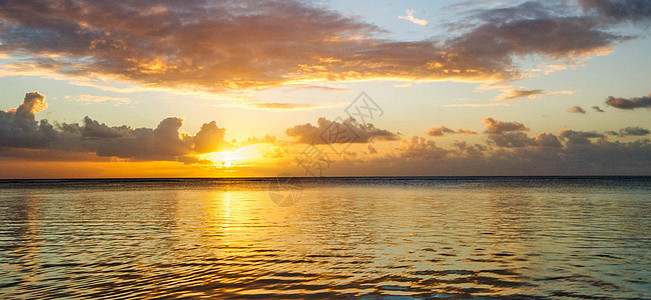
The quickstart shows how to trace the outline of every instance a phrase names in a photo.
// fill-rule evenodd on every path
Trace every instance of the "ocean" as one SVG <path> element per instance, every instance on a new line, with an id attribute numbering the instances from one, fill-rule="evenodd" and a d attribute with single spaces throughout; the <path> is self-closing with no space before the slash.
<path id="1" fill-rule="evenodd" d="M 0 180 L 0 298 L 128 299 L 139 298 L 364 298 L 373 299 L 482 298 L 591 299 L 596 298 L 651 299 L 651 177 L 386 177 L 378 178 L 125 179 L 65 180 Z"/>

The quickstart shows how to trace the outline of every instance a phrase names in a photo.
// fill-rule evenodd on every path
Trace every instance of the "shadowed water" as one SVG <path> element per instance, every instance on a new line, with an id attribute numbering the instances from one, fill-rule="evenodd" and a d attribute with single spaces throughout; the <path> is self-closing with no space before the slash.
<path id="1" fill-rule="evenodd" d="M 609 178 L 374 178 L 303 180 L 291 182 L 302 191 L 296 204 L 282 208 L 270 200 L 270 180 L 98 180 L 76 181 L 0 181 L 0 297 L 5 298 L 140 298 L 147 297 L 280 298 L 387 297 L 428 298 L 439 297 L 464 298 L 476 296 L 491 298 L 651 298 L 651 177 Z"/>

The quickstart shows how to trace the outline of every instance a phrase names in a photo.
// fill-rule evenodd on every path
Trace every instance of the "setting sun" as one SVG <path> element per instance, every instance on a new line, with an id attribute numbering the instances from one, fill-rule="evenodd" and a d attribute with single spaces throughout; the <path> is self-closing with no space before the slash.
<path id="1" fill-rule="evenodd" d="M 211 166 L 215 168 L 236 168 L 250 165 L 253 161 L 261 158 L 254 145 L 246 146 L 230 151 L 223 151 L 207 153 L 196 156 L 200 161 L 206 161 Z"/>

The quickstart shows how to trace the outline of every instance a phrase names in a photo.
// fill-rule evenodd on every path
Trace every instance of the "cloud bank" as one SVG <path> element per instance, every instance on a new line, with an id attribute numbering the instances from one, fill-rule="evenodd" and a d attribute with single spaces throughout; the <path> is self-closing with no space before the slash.
<path id="1" fill-rule="evenodd" d="M 475 10 L 463 25 L 464 30 L 443 40 L 397 41 L 378 38 L 383 29 L 363 21 L 303 1 L 213 1 L 203 0 L 178 2 L 146 0 L 138 1 L 69 1 L 27 0 L 23 1 L 0 1 L 0 53 L 20 59 L 16 64 L 3 66 L 5 72 L 27 75 L 49 72 L 86 80 L 119 79 L 146 87 L 188 89 L 218 92 L 235 89 L 259 89 L 286 85 L 330 81 L 347 81 L 377 79 L 413 81 L 451 80 L 492 82 L 522 78 L 523 73 L 514 62 L 514 58 L 532 55 L 552 58 L 575 59 L 608 51 L 610 47 L 631 37 L 615 33 L 611 29 L 623 22 L 638 22 L 649 19 L 646 4 L 638 1 L 580 1 L 585 10 L 582 15 L 560 3 L 546 5 L 539 2 L 525 2 L 516 6 Z"/>
<path id="2" fill-rule="evenodd" d="M 618 141 L 611 138 L 640 138 L 649 135 L 649 130 L 641 127 L 628 127 L 615 131 L 600 132 L 563 129 L 556 134 L 543 132 L 529 135 L 530 128 L 520 122 L 499 120 L 491 117 L 483 118 L 485 143 L 473 144 L 463 141 L 456 141 L 447 147 L 441 147 L 433 140 L 416 136 L 404 139 L 397 134 L 370 124 L 362 125 L 351 119 L 332 121 L 321 117 L 315 126 L 309 123 L 288 128 L 286 132 L 295 142 L 282 141 L 272 136 L 245 139 L 239 144 L 234 140 L 231 144 L 224 139 L 226 130 L 213 122 L 205 123 L 195 135 L 181 131 L 184 119 L 176 117 L 165 118 L 154 128 L 135 128 L 128 126 L 109 126 L 86 116 L 81 123 L 50 123 L 46 120 L 36 120 L 35 115 L 47 107 L 45 96 L 37 92 L 28 93 L 17 108 L 0 112 L 0 161 L 109 161 L 116 158 L 134 161 L 174 161 L 189 164 L 212 164 L 198 158 L 200 154 L 230 150 L 250 145 L 264 144 L 268 146 L 259 153 L 265 158 L 274 160 L 274 166 L 260 166 L 261 169 L 274 170 L 292 167 L 297 151 L 312 143 L 325 148 L 321 134 L 333 128 L 353 128 L 358 139 L 345 141 L 333 140 L 328 142 L 357 144 L 360 148 L 356 150 L 352 147 L 338 155 L 332 169 L 332 176 L 355 175 L 556 175 L 651 174 L 651 144 L 648 138 L 627 142 Z M 452 134 L 471 134 L 465 129 L 453 130 L 443 126 L 431 128 L 429 136 Z"/>
<path id="3" fill-rule="evenodd" d="M 71 123 L 51 124 L 46 120 L 35 121 L 35 114 L 46 109 L 45 96 L 37 92 L 27 93 L 23 101 L 18 108 L 7 111 L 0 111 L 0 147 L 39 149 L 43 149 L 84 153 L 91 152 L 101 157 L 113 157 L 138 160 L 163 160 L 189 162 L 196 162 L 192 155 L 231 149 L 232 145 L 224 140 L 225 129 L 218 127 L 214 121 L 204 124 L 196 135 L 190 135 L 180 131 L 184 120 L 177 117 L 169 117 L 162 120 L 156 128 L 133 128 L 129 126 L 109 126 L 85 116 L 82 124 Z"/>

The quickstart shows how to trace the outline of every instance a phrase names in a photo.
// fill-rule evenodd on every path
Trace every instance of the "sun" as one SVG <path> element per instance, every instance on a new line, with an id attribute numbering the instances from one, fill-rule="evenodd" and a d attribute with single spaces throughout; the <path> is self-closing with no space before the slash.
<path id="1" fill-rule="evenodd" d="M 246 146 L 230 151 L 223 151 L 207 153 L 199 155 L 198 158 L 201 160 L 208 161 L 211 166 L 215 168 L 224 169 L 234 168 L 246 166 L 253 160 L 259 157 L 259 154 L 253 146 Z"/>

